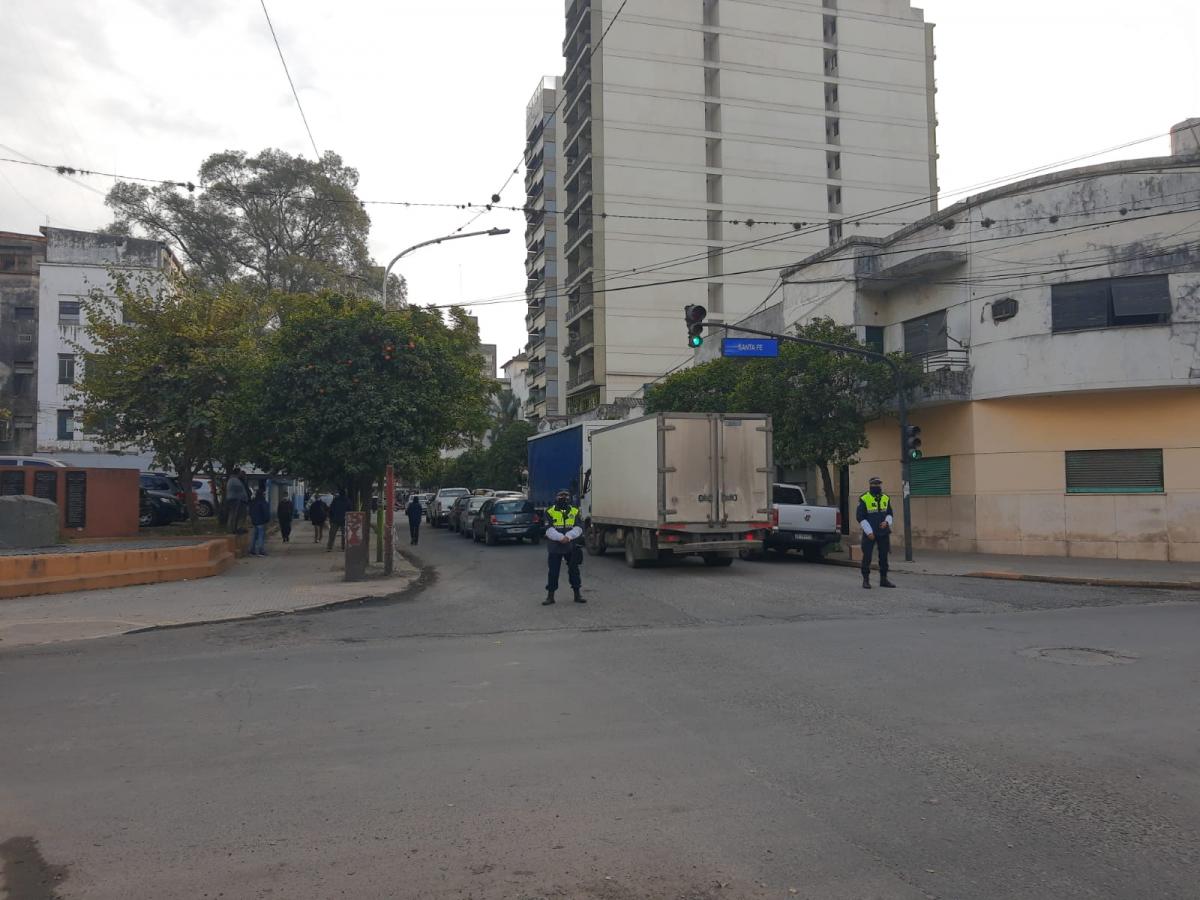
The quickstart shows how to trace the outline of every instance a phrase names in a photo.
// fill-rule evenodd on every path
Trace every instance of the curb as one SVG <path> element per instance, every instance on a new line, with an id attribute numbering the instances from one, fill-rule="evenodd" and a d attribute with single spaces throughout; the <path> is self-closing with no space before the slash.
<path id="1" fill-rule="evenodd" d="M 1161 581 L 1155 580 L 1046 575 L 998 571 L 948 572 L 906 571 L 902 562 L 892 566 L 892 571 L 902 574 L 936 577 L 964 577 L 968 578 L 1106 587 L 1119 587 L 1189 591 L 1200 591 L 1200 582 L 1188 581 Z M 851 560 L 825 558 L 824 564 L 858 569 L 860 564 Z"/>

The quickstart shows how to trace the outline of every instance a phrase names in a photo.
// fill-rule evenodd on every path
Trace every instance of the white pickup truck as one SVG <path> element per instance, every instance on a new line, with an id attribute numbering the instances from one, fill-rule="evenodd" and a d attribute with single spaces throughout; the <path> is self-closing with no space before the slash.
<path id="1" fill-rule="evenodd" d="M 841 541 L 841 511 L 835 508 L 812 506 L 807 504 L 803 489 L 798 485 L 775 483 L 772 487 L 772 504 L 778 518 L 778 524 L 773 528 L 764 542 L 765 547 L 783 555 L 792 549 L 801 550 L 806 560 L 820 560 L 827 548 Z"/>

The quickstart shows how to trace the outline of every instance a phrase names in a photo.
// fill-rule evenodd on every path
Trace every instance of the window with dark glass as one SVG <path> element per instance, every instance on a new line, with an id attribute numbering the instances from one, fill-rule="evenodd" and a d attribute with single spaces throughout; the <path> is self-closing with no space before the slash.
<path id="1" fill-rule="evenodd" d="M 60 324 L 65 324 L 78 325 L 80 321 L 81 302 L 77 301 L 59 301 L 59 320 Z"/>
<path id="2" fill-rule="evenodd" d="M 1052 286 L 1052 332 L 1057 333 L 1115 327 L 1161 324 L 1169 322 L 1171 314 L 1171 301 L 1168 276 L 1163 275 L 1097 280 Z"/>
<path id="3" fill-rule="evenodd" d="M 904 344 L 904 351 L 911 355 L 922 355 L 947 350 L 946 310 L 942 310 L 903 322 Z"/>
<path id="4" fill-rule="evenodd" d="M 73 440 L 75 428 L 74 411 L 69 409 L 61 409 L 57 411 L 57 438 L 60 440 Z"/>
<path id="5" fill-rule="evenodd" d="M 884 353 L 884 328 L 881 326 L 865 326 L 864 343 L 868 349 L 878 353 Z"/>
<path id="6" fill-rule="evenodd" d="M 58 354 L 58 383 L 67 385 L 74 384 L 75 380 L 75 364 L 76 362 L 74 354 Z"/>

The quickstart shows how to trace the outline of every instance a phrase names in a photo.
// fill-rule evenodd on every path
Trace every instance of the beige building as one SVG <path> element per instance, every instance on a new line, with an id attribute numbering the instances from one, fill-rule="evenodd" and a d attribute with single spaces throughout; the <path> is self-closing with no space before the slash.
<path id="1" fill-rule="evenodd" d="M 845 222 L 888 208 L 880 223 L 867 218 L 859 229 L 880 235 L 932 211 L 936 180 L 932 26 L 905 0 L 665 0 L 629 4 L 613 23 L 619 0 L 567 0 L 559 137 L 564 165 L 558 226 L 566 234 L 557 272 L 566 279 L 565 340 L 560 329 L 566 411 L 575 414 L 628 395 L 688 358 L 680 321 L 684 304 L 703 303 L 714 321 L 739 318 L 759 306 L 774 286 L 779 267 L 840 239 Z M 677 278 L 691 281 L 647 287 Z"/>
<path id="2" fill-rule="evenodd" d="M 911 419 L 923 429 L 924 456 L 912 469 L 912 525 L 916 547 L 993 553 L 1200 561 L 1200 313 L 1200 158 L 1189 122 L 1177 127 L 1172 157 L 1124 161 L 1051 174 L 982 193 L 882 239 L 853 236 L 785 271 L 783 304 L 767 313 L 782 327 L 824 316 L 855 325 L 869 345 L 918 356 L 930 378 Z M 851 473 L 851 497 L 865 489 L 868 475 L 878 472 L 898 502 L 900 495 L 897 422 L 882 420 L 869 428 L 870 444 Z"/>

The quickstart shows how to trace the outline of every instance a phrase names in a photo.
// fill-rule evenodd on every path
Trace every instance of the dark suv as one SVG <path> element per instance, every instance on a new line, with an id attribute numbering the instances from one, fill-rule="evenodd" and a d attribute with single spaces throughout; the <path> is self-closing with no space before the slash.
<path id="1" fill-rule="evenodd" d="M 480 509 L 472 524 L 474 539 L 493 546 L 503 540 L 513 540 L 520 544 L 525 538 L 536 544 L 544 532 L 532 502 L 523 498 L 498 497 L 487 500 Z"/>

